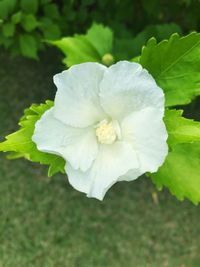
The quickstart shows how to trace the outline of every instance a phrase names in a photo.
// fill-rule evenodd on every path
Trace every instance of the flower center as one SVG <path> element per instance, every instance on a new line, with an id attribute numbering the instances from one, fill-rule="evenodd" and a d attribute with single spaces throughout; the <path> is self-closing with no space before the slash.
<path id="1" fill-rule="evenodd" d="M 115 142 L 118 136 L 119 139 L 120 137 L 120 129 L 119 125 L 117 121 L 113 121 L 109 122 L 105 119 L 98 124 L 96 128 L 96 135 L 99 142 L 99 143 L 104 144 L 111 144 Z"/>

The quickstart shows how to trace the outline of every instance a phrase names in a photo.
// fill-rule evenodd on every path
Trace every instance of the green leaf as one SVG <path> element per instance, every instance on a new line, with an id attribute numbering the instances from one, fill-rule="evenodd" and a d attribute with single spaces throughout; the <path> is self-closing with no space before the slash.
<path id="1" fill-rule="evenodd" d="M 165 40 L 157 44 L 156 40 L 154 38 L 150 39 L 146 46 L 143 48 L 141 57 L 140 58 L 140 62 L 144 68 L 146 68 L 152 75 L 155 79 L 157 83 L 164 91 L 166 98 L 166 106 L 184 105 L 190 103 L 196 96 L 200 95 L 200 33 L 196 33 L 194 32 L 184 37 L 179 37 L 178 33 L 172 35 L 169 40 Z"/>
<path id="2" fill-rule="evenodd" d="M 27 14 L 29 15 L 23 15 L 21 22 L 22 27 L 26 30 L 24 31 L 30 32 L 34 30 L 36 27 L 37 29 L 38 24 L 39 24 L 35 16 L 31 14 Z"/>
<path id="3" fill-rule="evenodd" d="M 110 53 L 112 52 L 113 42 L 113 33 L 111 29 L 107 27 L 102 26 L 104 25 L 94 23 L 91 27 L 87 32 L 86 37 L 89 42 L 95 47 L 101 57 L 103 57 L 105 54 Z"/>
<path id="4" fill-rule="evenodd" d="M 159 190 L 164 186 L 168 188 L 172 194 L 173 194 L 180 200 L 187 198 L 196 204 L 200 201 L 200 175 L 199 177 L 200 169 L 200 122 L 195 121 L 182 117 L 183 110 L 166 110 L 164 120 L 168 133 L 168 144 L 171 149 L 162 167 L 154 174 L 148 174 L 156 185 Z"/>
<path id="5" fill-rule="evenodd" d="M 6 2 L 0 2 L 0 19 L 4 20 L 7 19 L 9 10 L 8 9 L 8 8 L 5 3 Z"/>
<path id="6" fill-rule="evenodd" d="M 149 38 L 154 37 L 159 41 L 169 38 L 174 32 L 181 33 L 181 29 L 178 25 L 173 23 L 169 23 L 169 24 L 154 25 L 150 25 L 148 26 L 142 31 L 133 38 L 116 38 L 115 40 L 114 49 L 116 56 L 117 59 L 120 60 L 129 59 L 135 56 L 136 56 L 140 55 L 142 46 L 147 42 Z"/>
<path id="7" fill-rule="evenodd" d="M 27 12 L 25 13 L 30 13 L 35 14 L 37 12 L 38 8 L 38 0 L 21 0 L 20 4 L 23 11 Z"/>
<path id="8" fill-rule="evenodd" d="M 40 0 L 41 5 L 45 5 L 51 2 L 53 0 Z"/>
<path id="9" fill-rule="evenodd" d="M 60 48 L 63 53 L 65 54 L 66 58 L 64 58 L 63 62 L 69 67 L 75 64 L 77 64 L 85 62 L 100 62 L 101 58 L 96 50 L 87 39 L 83 36 L 79 35 L 75 35 L 74 37 L 67 37 L 60 40 L 51 42 L 53 44 L 59 48 Z"/>
<path id="10" fill-rule="evenodd" d="M 149 16 L 152 16 L 159 13 L 160 9 L 160 4 L 161 4 L 159 0 L 153 0 L 149 1 L 143 0 L 141 1 L 142 3 L 142 5 L 145 10 Z"/>
<path id="11" fill-rule="evenodd" d="M 31 161 L 36 162 L 43 164 L 49 165 L 49 170 L 48 174 L 51 176 L 58 172 L 64 172 L 64 167 L 65 163 L 64 159 L 58 156 L 51 154 L 45 153 L 38 151 L 36 146 L 32 139 L 33 134 L 35 126 L 35 123 L 39 120 L 43 113 L 53 106 L 53 102 L 47 100 L 45 104 L 37 105 L 33 104 L 30 108 L 25 110 L 24 114 L 19 123 L 20 129 L 16 132 L 7 136 L 6 139 L 8 139 L 0 144 L 0 151 L 7 152 L 13 152 L 9 156 L 10 159 L 19 158 L 23 157 Z"/>
<path id="12" fill-rule="evenodd" d="M 15 24 L 17 24 L 21 21 L 22 13 L 21 11 L 20 11 L 16 13 L 11 16 L 11 21 Z"/>
<path id="13" fill-rule="evenodd" d="M 46 17 L 50 18 L 55 19 L 59 18 L 59 13 L 58 6 L 55 4 L 52 3 L 44 6 L 44 13 Z"/>
<path id="14" fill-rule="evenodd" d="M 9 14 L 13 13 L 14 9 L 16 5 L 16 1 L 18 0 L 3 0 L 3 1 L 1 0 L 0 3 L 0 19 L 4 19 L 3 20 L 7 19 Z"/>
<path id="15" fill-rule="evenodd" d="M 37 43 L 33 36 L 26 34 L 22 34 L 24 35 L 20 35 L 19 41 L 20 47 L 21 52 L 23 56 L 30 57 L 28 58 L 38 59 L 37 54 Z"/>
<path id="16" fill-rule="evenodd" d="M 166 160 L 164 164 L 157 173 L 153 174 L 149 174 L 158 189 L 162 189 L 163 186 L 168 188 L 170 192 L 174 195 L 180 200 L 187 198 L 195 204 L 198 204 L 200 201 L 200 143 L 198 142 L 191 144 L 180 144 L 176 145 L 174 149 L 169 153 Z"/>
<path id="17" fill-rule="evenodd" d="M 200 122 L 189 119 L 182 117 L 183 111 L 181 110 L 166 110 L 165 113 L 164 121 L 167 129 L 168 135 L 168 144 L 172 147 L 179 143 L 185 143 L 200 142 Z"/>
<path id="18" fill-rule="evenodd" d="M 42 31 L 44 35 L 44 38 L 48 40 L 54 40 L 60 38 L 61 34 L 60 28 L 55 24 L 56 23 L 51 20 L 52 19 L 46 18 L 42 18 L 40 21 L 39 27 Z"/>
<path id="19" fill-rule="evenodd" d="M 5 3 L 8 8 L 9 15 L 11 13 L 12 13 L 15 8 L 16 4 L 17 4 L 17 0 L 4 0 Z"/>
<path id="20" fill-rule="evenodd" d="M 3 26 L 3 33 L 5 37 L 12 37 L 14 35 L 15 29 L 15 25 L 11 23 L 5 23 Z"/>
<path id="21" fill-rule="evenodd" d="M 72 37 L 67 37 L 57 41 L 51 42 L 50 43 L 56 46 L 64 53 L 66 57 L 63 61 L 68 67 L 72 66 L 72 65 L 81 63 L 86 62 L 99 62 L 103 63 L 107 65 L 107 63 L 113 62 L 114 59 L 111 53 L 112 49 L 113 34 L 111 30 L 107 27 L 101 25 L 93 24 L 92 26 L 85 35 L 75 35 Z"/>

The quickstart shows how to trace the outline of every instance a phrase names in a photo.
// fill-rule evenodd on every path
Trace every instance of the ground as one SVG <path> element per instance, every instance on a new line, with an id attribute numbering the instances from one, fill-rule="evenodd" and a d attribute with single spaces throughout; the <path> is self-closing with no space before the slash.
<path id="1" fill-rule="evenodd" d="M 158 201 L 154 198 L 156 190 L 149 179 L 144 177 L 132 182 L 121 182 L 114 186 L 107 194 L 103 202 L 93 199 L 89 199 L 83 194 L 74 190 L 68 183 L 66 175 L 57 175 L 51 178 L 47 178 L 47 168 L 22 160 L 8 161 L 2 153 L 0 159 L 0 267 L 115 267 L 200 267 L 200 208 L 193 205 L 187 201 L 180 202 L 170 195 L 167 190 L 157 193 Z M 17 129 L 17 121 L 23 110 L 33 102 L 37 103 L 42 102 L 46 99 L 53 99 L 55 88 L 52 81 L 52 76 L 63 68 L 60 62 L 59 55 L 55 54 L 54 50 L 50 50 L 45 55 L 41 55 L 41 62 L 35 62 L 24 58 L 11 59 L 5 51 L 0 51 L 0 141 L 7 134 Z"/>

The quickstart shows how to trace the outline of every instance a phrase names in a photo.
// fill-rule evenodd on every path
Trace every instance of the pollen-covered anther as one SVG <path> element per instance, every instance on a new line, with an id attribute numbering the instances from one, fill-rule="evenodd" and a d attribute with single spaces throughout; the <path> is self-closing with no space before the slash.
<path id="1" fill-rule="evenodd" d="M 112 122 L 108 122 L 107 120 L 102 120 L 97 126 L 96 131 L 96 135 L 99 142 L 99 143 L 104 144 L 111 144 L 115 142 L 117 138 L 117 134 L 114 126 Z"/>

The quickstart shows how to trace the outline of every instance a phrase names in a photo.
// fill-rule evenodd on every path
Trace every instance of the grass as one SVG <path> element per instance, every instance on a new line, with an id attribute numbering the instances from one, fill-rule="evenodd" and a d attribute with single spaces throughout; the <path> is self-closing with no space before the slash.
<path id="1" fill-rule="evenodd" d="M 65 175 L 57 175 L 52 178 L 47 178 L 46 167 L 31 163 L 24 160 L 8 161 L 2 153 L 0 159 L 0 267 L 123 267 L 200 267 L 200 261 L 200 209 L 187 201 L 179 202 L 166 191 L 158 193 L 158 203 L 154 202 L 151 194 L 156 191 L 148 178 L 139 179 L 131 183 L 123 182 L 119 183 L 110 190 L 103 202 L 87 198 L 82 193 L 75 191 L 68 183 Z M 62 69 L 57 55 L 52 55 L 52 51 L 42 57 L 41 62 L 35 62 L 25 59 L 12 59 L 2 51 L 0 53 L 0 139 L 17 128 L 17 121 L 23 110 L 33 102 L 41 102 L 48 98 L 52 99 L 55 92 L 55 88 L 52 82 L 52 75 Z"/>

